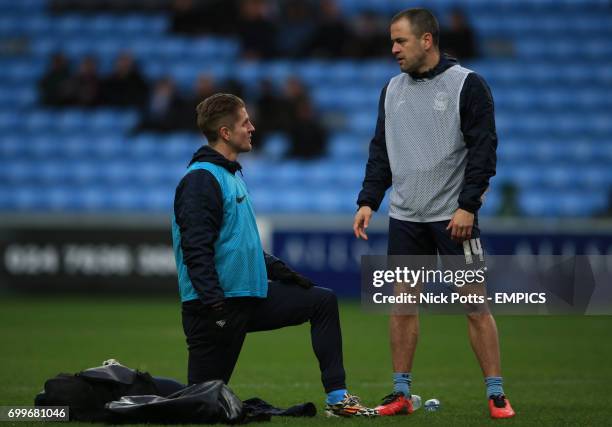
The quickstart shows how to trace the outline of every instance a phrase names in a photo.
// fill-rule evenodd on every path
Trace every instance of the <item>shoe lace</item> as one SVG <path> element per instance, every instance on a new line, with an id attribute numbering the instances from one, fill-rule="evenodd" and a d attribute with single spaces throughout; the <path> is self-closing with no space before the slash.
<path id="1" fill-rule="evenodd" d="M 360 398 L 358 396 L 354 395 L 347 394 L 345 401 L 345 402 L 347 405 L 356 406 L 360 406 L 361 404 Z"/>
<path id="2" fill-rule="evenodd" d="M 404 394 L 400 392 L 394 392 L 386 396 L 382 399 L 382 405 L 386 405 L 391 403 L 401 397 L 404 397 Z"/>

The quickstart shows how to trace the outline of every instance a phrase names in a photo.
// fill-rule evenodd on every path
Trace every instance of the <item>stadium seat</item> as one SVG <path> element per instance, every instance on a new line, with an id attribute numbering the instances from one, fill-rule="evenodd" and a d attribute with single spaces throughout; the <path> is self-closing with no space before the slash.
<path id="1" fill-rule="evenodd" d="M 288 151 L 290 147 L 290 141 L 287 135 L 280 133 L 274 133 L 267 136 L 264 142 L 263 146 L 260 150 L 262 154 L 266 157 L 271 160 L 279 160 L 285 156 Z"/>
<path id="2" fill-rule="evenodd" d="M 3 135 L 7 135 L 4 133 L 14 129 L 21 124 L 22 117 L 17 111 L 13 110 L 4 110 L 0 112 L 0 127 L 3 131 Z"/>
<path id="3" fill-rule="evenodd" d="M 375 128 L 377 116 L 370 113 L 362 113 L 360 112 L 358 113 L 351 114 L 347 117 L 346 130 L 347 131 L 364 134 L 368 134 L 373 135 Z"/>
<path id="4" fill-rule="evenodd" d="M 369 146 L 369 140 L 362 138 L 359 134 L 343 133 L 335 133 L 329 139 L 329 151 L 331 159 L 335 159 L 338 161 L 349 161 L 354 159 L 358 160 L 362 160 L 367 158 Z"/>

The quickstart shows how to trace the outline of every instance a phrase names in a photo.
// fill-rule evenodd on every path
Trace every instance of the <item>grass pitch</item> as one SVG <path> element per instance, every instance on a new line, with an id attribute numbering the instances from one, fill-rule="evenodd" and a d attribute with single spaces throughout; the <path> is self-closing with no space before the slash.
<path id="1" fill-rule="evenodd" d="M 442 402 L 442 409 L 435 413 L 426 413 L 421 409 L 411 416 L 365 420 L 326 419 L 322 414 L 324 395 L 319 379 L 318 366 L 310 345 L 309 329 L 307 325 L 248 336 L 230 385 L 241 398 L 260 397 L 278 406 L 286 406 L 312 400 L 320 412 L 315 419 L 272 418 L 274 424 L 301 425 L 459 425 L 609 425 L 611 412 L 612 354 L 612 317 L 498 317 L 506 391 L 517 413 L 515 419 L 491 421 L 488 417 L 483 380 L 469 344 L 465 319 L 459 316 L 429 316 L 422 317 L 420 341 L 413 371 L 413 391 L 424 399 L 436 397 Z M 186 348 L 181 327 L 179 303 L 174 299 L 43 298 L 0 296 L 0 405 L 30 405 L 46 379 L 60 372 L 74 372 L 100 364 L 104 359 L 115 358 L 130 367 L 186 381 Z M 341 302 L 345 362 L 349 390 L 371 406 L 391 390 L 391 373 L 387 334 L 387 320 L 385 316 L 364 313 L 357 302 Z M 14 425 L 25 426 L 25 421 Z"/>

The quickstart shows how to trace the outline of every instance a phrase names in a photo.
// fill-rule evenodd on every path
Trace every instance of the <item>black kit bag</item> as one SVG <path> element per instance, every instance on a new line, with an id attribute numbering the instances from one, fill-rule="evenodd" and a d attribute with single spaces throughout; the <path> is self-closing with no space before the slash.
<path id="1" fill-rule="evenodd" d="M 114 415 L 105 409 L 105 404 L 114 400 L 119 400 L 122 396 L 131 395 L 156 395 L 158 391 L 152 377 L 147 373 L 142 372 L 117 364 L 111 364 L 88 369 L 75 374 L 60 374 L 46 381 L 44 387 L 44 391 L 37 395 L 34 402 L 36 406 L 69 406 L 70 420 L 81 421 L 99 421 L 112 422 Z"/>
<path id="2" fill-rule="evenodd" d="M 125 396 L 118 400 L 110 402 L 106 405 L 107 410 L 115 415 L 113 419 L 118 423 L 153 423 L 168 424 L 201 423 L 208 424 L 219 423 L 234 424 L 255 421 L 269 421 L 271 414 L 258 414 L 245 420 L 245 414 L 241 400 L 235 395 L 231 389 L 220 380 L 215 380 L 192 385 L 165 397 L 153 395 Z"/>

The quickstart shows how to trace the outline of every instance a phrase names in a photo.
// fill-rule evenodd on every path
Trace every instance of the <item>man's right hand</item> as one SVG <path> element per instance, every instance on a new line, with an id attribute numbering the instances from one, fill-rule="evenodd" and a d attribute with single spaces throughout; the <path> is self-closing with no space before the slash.
<path id="1" fill-rule="evenodd" d="M 368 206 L 361 206 L 357 212 L 355 216 L 353 227 L 354 234 L 357 238 L 361 238 L 368 241 L 368 237 L 365 231 L 368 227 L 370 220 L 372 216 L 372 209 Z"/>

